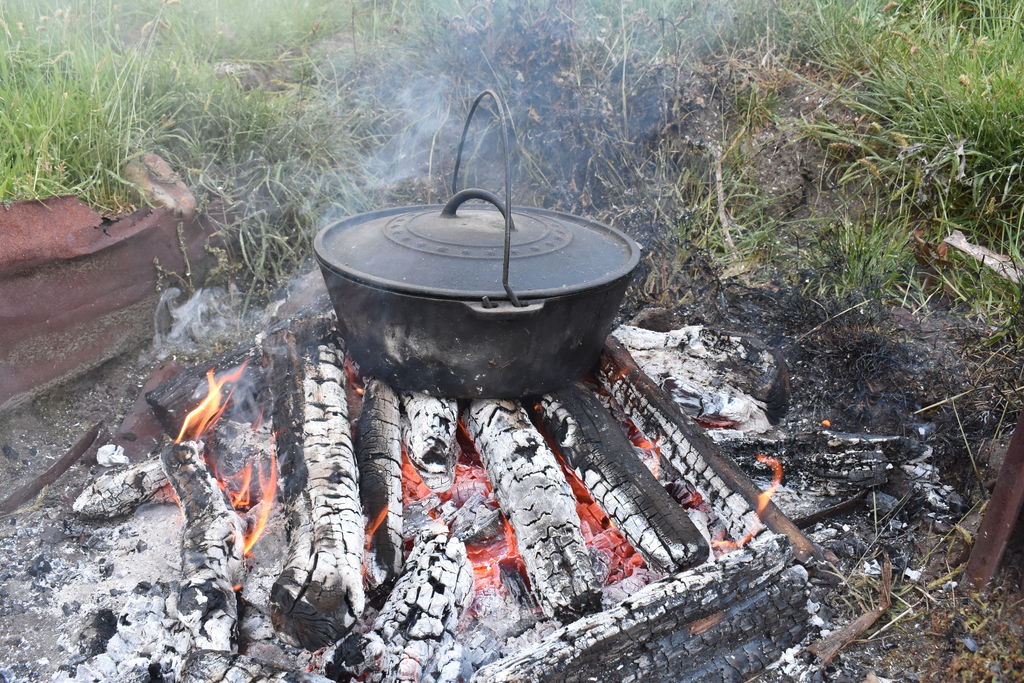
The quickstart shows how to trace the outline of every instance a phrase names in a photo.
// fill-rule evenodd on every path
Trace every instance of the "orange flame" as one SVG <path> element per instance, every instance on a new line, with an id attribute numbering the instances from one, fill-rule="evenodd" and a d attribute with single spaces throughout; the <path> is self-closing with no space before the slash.
<path id="1" fill-rule="evenodd" d="M 277 472 L 276 449 L 272 448 L 270 454 L 269 472 L 265 473 L 259 460 L 257 467 L 257 477 L 260 487 L 260 499 L 259 508 L 254 522 L 246 534 L 243 553 L 248 554 L 262 535 L 269 519 L 276 496 L 277 486 Z M 245 490 L 247 499 L 249 487 L 245 486 Z M 245 468 L 251 472 L 251 465 Z"/>
<path id="2" fill-rule="evenodd" d="M 781 462 L 776 458 L 760 454 L 755 457 L 761 463 L 769 466 L 774 474 L 772 484 L 757 496 L 757 506 L 755 512 L 759 519 L 763 518 L 762 513 L 781 484 L 783 476 L 783 468 Z M 725 551 L 741 548 L 753 539 L 760 529 L 755 529 L 748 532 L 740 541 L 722 540 L 716 540 L 711 543 L 713 548 Z"/>
<path id="3" fill-rule="evenodd" d="M 262 461 L 257 460 L 256 474 L 259 485 L 259 498 L 253 501 L 252 487 L 253 463 L 248 463 L 240 472 L 228 477 L 222 477 L 213 462 L 206 462 L 235 511 L 251 509 L 259 504 L 255 517 L 250 523 L 243 540 L 243 552 L 247 556 L 266 528 L 276 495 L 277 481 L 277 466 L 275 449 L 271 447 L 269 469 L 265 472 Z M 248 361 L 218 379 L 213 368 L 207 371 L 208 393 L 196 407 L 186 415 L 175 443 L 179 443 L 187 439 L 197 439 L 210 430 L 223 414 L 229 403 L 233 391 L 224 392 L 225 384 L 236 382 L 243 376 Z M 262 411 L 252 427 L 256 429 L 262 421 Z"/>
<path id="4" fill-rule="evenodd" d="M 222 387 L 227 383 L 239 380 L 243 376 L 247 361 L 235 370 L 216 380 L 213 367 L 207 371 L 208 391 L 207 395 L 196 408 L 187 414 L 175 443 L 179 443 L 187 439 L 197 439 L 204 433 L 217 421 L 224 411 L 230 398 L 231 392 L 222 400 Z"/>

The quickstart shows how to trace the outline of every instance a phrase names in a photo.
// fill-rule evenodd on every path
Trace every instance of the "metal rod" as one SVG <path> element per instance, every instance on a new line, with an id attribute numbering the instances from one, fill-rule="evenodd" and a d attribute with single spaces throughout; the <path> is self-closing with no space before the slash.
<path id="1" fill-rule="evenodd" d="M 990 500 L 983 519 L 965 571 L 968 582 L 980 589 L 985 587 L 995 575 L 1014 529 L 1018 523 L 1024 498 L 1024 410 L 1022 410 L 1015 428 Z"/>

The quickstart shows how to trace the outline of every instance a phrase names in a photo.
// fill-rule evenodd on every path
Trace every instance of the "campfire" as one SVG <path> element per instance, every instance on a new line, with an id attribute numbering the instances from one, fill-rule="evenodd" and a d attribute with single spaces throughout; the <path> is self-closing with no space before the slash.
<path id="1" fill-rule="evenodd" d="M 759 487 L 726 459 L 675 399 L 641 370 L 624 346 L 611 337 L 593 374 L 564 389 L 525 400 L 445 400 L 417 393 L 397 393 L 381 380 L 362 376 L 336 331 L 333 316 L 319 314 L 292 321 L 217 359 L 217 368 L 192 367 L 147 396 L 173 440 L 160 448 L 157 457 L 100 476 L 77 500 L 73 509 L 84 518 L 101 519 L 127 514 L 144 502 L 177 502 L 182 512 L 180 578 L 163 605 L 165 631 L 136 644 L 135 658 L 114 663 L 119 675 L 141 664 L 163 680 L 219 680 L 233 675 L 283 677 L 281 663 L 259 659 L 262 641 L 289 653 L 298 680 L 415 680 L 419 681 L 577 679 L 605 676 L 732 677 L 754 675 L 805 635 L 809 573 L 793 560 L 812 563 L 819 552 L 770 501 L 783 473 L 777 460 L 759 455 L 775 473 L 771 485 Z M 249 583 L 272 582 L 259 604 L 248 594 Z M 270 522 L 277 545 L 258 540 Z M 88 663 L 80 666 L 78 680 L 88 680 Z"/>

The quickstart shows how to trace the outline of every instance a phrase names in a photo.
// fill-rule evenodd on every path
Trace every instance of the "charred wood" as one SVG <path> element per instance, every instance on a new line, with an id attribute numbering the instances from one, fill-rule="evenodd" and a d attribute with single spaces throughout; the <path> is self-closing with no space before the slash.
<path id="1" fill-rule="evenodd" d="M 206 393 L 207 383 L 205 377 L 210 367 L 223 372 L 247 363 L 246 376 L 253 386 L 256 397 L 261 404 L 265 404 L 268 387 L 272 386 L 265 376 L 267 355 L 263 345 L 267 338 L 281 334 L 286 330 L 291 330 L 300 348 L 321 338 L 332 329 L 334 319 L 332 313 L 304 310 L 301 315 L 278 324 L 255 337 L 253 341 L 240 344 L 205 362 L 187 368 L 146 394 L 145 398 L 168 435 L 176 436 L 185 416 Z"/>
<path id="2" fill-rule="evenodd" d="M 720 442 L 720 447 L 736 461 L 749 474 L 756 474 L 754 467 L 756 453 L 770 451 L 785 460 L 785 484 L 790 488 L 803 491 L 812 491 L 831 496 L 847 496 L 863 489 L 886 484 L 894 470 L 893 466 L 927 455 L 928 449 L 922 443 L 906 437 L 843 433 L 824 430 L 795 434 L 780 440 L 768 441 L 756 438 Z"/>
<path id="3" fill-rule="evenodd" d="M 545 614 L 565 619 L 599 608 L 600 596 L 594 571 L 583 537 L 573 495 L 556 459 L 521 407 L 516 402 L 477 400 L 470 405 L 468 425 L 470 434 L 477 447 L 501 508 L 511 524 L 533 589 Z"/>
<path id="4" fill-rule="evenodd" d="M 192 652 L 185 662 L 178 681 L 182 683 L 326 683 L 330 680 L 319 675 L 302 672 L 291 672 L 283 670 L 247 656 L 216 651 L 201 651 Z"/>
<path id="5" fill-rule="evenodd" d="M 295 335 L 291 330 L 284 329 L 268 335 L 263 342 L 264 357 L 262 365 L 272 391 L 270 409 L 279 473 L 279 490 L 281 499 L 288 506 L 306 486 L 306 470 L 302 452 L 302 431 L 304 394 L 302 380 L 303 372 Z"/>
<path id="6" fill-rule="evenodd" d="M 140 505 L 155 500 L 169 483 L 160 458 L 152 459 L 104 473 L 83 490 L 73 504 L 73 511 L 83 519 L 108 519 L 130 514 Z M 165 450 L 173 447 L 168 443 Z"/>
<path id="7" fill-rule="evenodd" d="M 579 384 L 542 398 L 539 412 L 544 425 L 557 442 L 561 453 L 617 527 L 651 567 L 670 573 L 698 564 L 708 558 L 709 546 L 682 507 L 674 500 L 637 456 L 621 428 L 594 393 Z"/>
<path id="8" fill-rule="evenodd" d="M 365 600 L 361 568 L 365 536 L 358 489 L 358 469 L 354 455 L 345 399 L 342 353 L 335 344 L 322 344 L 304 361 L 302 402 L 303 426 L 302 457 L 306 472 L 305 486 L 291 502 L 288 555 L 284 569 L 271 590 L 271 614 L 275 628 L 307 649 L 317 649 L 336 641 L 352 626 L 363 611 Z"/>
<path id="9" fill-rule="evenodd" d="M 135 402 L 114 432 L 113 442 L 123 448 L 125 456 L 133 463 L 147 458 L 159 445 L 164 434 L 164 430 L 145 398 L 146 394 L 178 374 L 182 368 L 175 360 L 167 360 L 158 365 L 147 378 Z"/>
<path id="10" fill-rule="evenodd" d="M 451 488 L 454 481 L 457 452 L 456 432 L 457 428 L 457 404 L 454 400 L 440 399 L 421 393 L 406 393 L 401 396 L 405 415 L 404 428 L 404 439 L 409 459 L 428 488 L 436 492 L 444 492 Z"/>
<path id="11" fill-rule="evenodd" d="M 218 355 L 204 363 L 186 368 L 175 376 L 146 394 L 146 399 L 164 430 L 170 436 L 176 436 L 183 423 L 185 416 L 194 408 L 207 392 L 206 374 L 209 369 L 228 370 L 238 367 L 244 363 L 248 363 L 246 374 L 259 388 L 265 386 L 258 363 L 261 353 L 257 344 L 245 343 Z"/>
<path id="12" fill-rule="evenodd" d="M 403 540 L 402 533 L 403 502 L 402 495 L 402 452 L 399 402 L 395 393 L 383 381 L 372 379 L 365 384 L 362 409 L 356 427 L 356 454 L 360 475 L 360 494 L 363 511 L 369 525 L 370 539 L 367 580 L 371 589 L 391 585 L 401 572 Z"/>
<path id="13" fill-rule="evenodd" d="M 235 588 L 244 577 L 243 555 L 244 533 L 242 522 L 202 459 L 200 443 L 190 441 L 172 445 L 162 451 L 161 460 L 166 474 L 178 497 L 184 516 L 184 524 L 181 539 L 181 585 L 176 608 L 178 619 L 190 633 L 197 648 L 232 652 L 238 610 Z"/>
<path id="14" fill-rule="evenodd" d="M 369 681 L 457 681 L 460 668 L 460 651 L 455 639 L 456 629 L 473 595 L 473 573 L 462 541 L 450 535 L 443 525 L 437 524 L 419 537 L 406 565 L 405 570 L 377 618 L 371 632 L 363 636 L 351 635 L 325 654 L 325 673 L 338 681 L 353 677 Z"/>
<path id="15" fill-rule="evenodd" d="M 787 542 L 775 535 L 764 536 L 740 551 L 730 553 L 718 560 L 644 587 L 612 609 L 583 618 L 560 629 L 541 642 L 480 669 L 472 681 L 589 681 L 594 680 L 653 681 L 746 681 L 802 638 L 807 628 L 808 574 L 802 566 L 792 566 Z"/>
<path id="16" fill-rule="evenodd" d="M 758 516 L 755 512 L 761 490 L 733 462 L 719 453 L 716 445 L 691 419 L 682 414 L 678 408 L 636 364 L 621 343 L 609 336 L 599 364 L 598 377 L 610 394 L 648 436 L 659 438 L 663 464 L 707 493 L 710 503 L 734 539 L 740 539 L 752 529 L 760 528 L 759 518 L 773 531 L 786 534 L 792 543 L 795 556 L 803 563 L 811 558 L 824 559 L 822 552 L 770 500 Z"/>

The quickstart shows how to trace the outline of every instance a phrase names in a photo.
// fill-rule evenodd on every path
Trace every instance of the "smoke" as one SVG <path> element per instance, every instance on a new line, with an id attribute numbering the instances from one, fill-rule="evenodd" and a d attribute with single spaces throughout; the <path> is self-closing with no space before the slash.
<path id="1" fill-rule="evenodd" d="M 370 103 L 383 122 L 378 132 L 380 143 L 361 164 L 364 187 L 373 205 L 445 200 L 458 138 L 471 98 L 485 88 L 494 88 L 506 99 L 511 116 L 513 183 L 516 202 L 590 214 L 630 201 L 641 201 L 652 151 L 669 132 L 677 132 L 689 112 L 679 102 L 695 59 L 713 47 L 714 37 L 733 15 L 731 3 L 663 2 L 640 6 L 552 1 L 509 0 L 475 7 L 464 14 L 437 14 L 403 35 L 404 43 L 367 46 L 356 67 L 362 75 L 355 81 L 359 101 Z M 502 185 L 498 129 L 492 116 L 480 113 L 471 130 L 466 152 L 467 183 L 496 189 Z M 344 49 L 332 57 L 328 74 L 352 73 L 351 53 Z M 320 86 L 347 96 L 353 84 L 343 78 L 334 83 L 327 79 Z M 330 212 L 331 220 L 343 210 Z"/>

